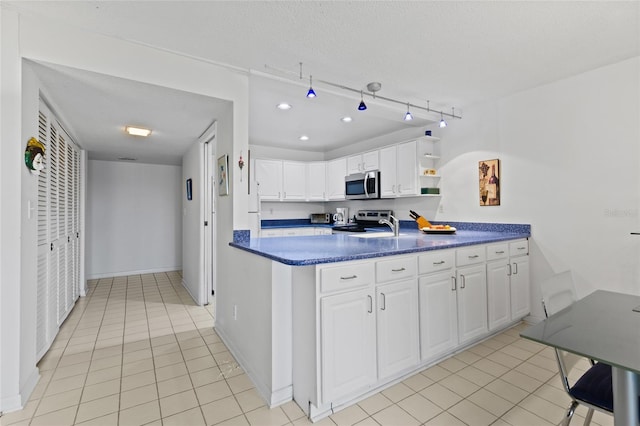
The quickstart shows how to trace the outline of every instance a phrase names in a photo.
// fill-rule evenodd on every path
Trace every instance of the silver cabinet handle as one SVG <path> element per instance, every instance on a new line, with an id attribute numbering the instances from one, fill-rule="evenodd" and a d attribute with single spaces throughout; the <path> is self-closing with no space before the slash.
<path id="1" fill-rule="evenodd" d="M 457 287 L 456 282 L 456 277 L 453 276 L 451 277 L 452 281 L 452 286 L 451 290 L 454 291 L 455 291 Z"/>
<path id="2" fill-rule="evenodd" d="M 373 311 L 373 302 L 372 297 L 371 295 L 367 295 L 367 296 L 369 300 L 369 308 L 367 312 L 370 313 L 374 312 Z"/>
<path id="3" fill-rule="evenodd" d="M 445 262 L 446 261 L 442 260 L 438 262 L 433 262 L 434 267 L 435 266 L 444 264 Z"/>
<path id="4" fill-rule="evenodd" d="M 512 268 L 511 264 L 506 265 L 508 266 L 508 271 L 507 276 L 511 276 L 512 274 Z"/>
<path id="5" fill-rule="evenodd" d="M 403 267 L 396 269 L 392 269 L 392 272 L 401 272 L 407 270 Z"/>
<path id="6" fill-rule="evenodd" d="M 349 280 L 357 278 L 357 275 L 350 275 L 352 276 L 342 277 L 341 275 L 340 279 L 343 280 Z"/>
<path id="7" fill-rule="evenodd" d="M 460 275 L 461 280 L 460 287 L 462 289 L 464 289 L 466 284 L 465 281 L 465 277 L 464 275 Z"/>
<path id="8" fill-rule="evenodd" d="M 514 262 L 513 265 L 514 265 L 514 269 L 515 269 L 513 273 L 514 275 L 518 274 L 518 270 L 517 263 Z"/>
<path id="9" fill-rule="evenodd" d="M 479 257 L 479 255 L 471 255 L 467 257 L 470 259 L 474 259 Z"/>
<path id="10" fill-rule="evenodd" d="M 495 254 L 503 254 L 506 252 L 502 251 L 495 251 Z"/>
<path id="11" fill-rule="evenodd" d="M 381 310 L 386 310 L 386 295 L 384 293 L 380 293 L 382 297 L 382 305 Z"/>

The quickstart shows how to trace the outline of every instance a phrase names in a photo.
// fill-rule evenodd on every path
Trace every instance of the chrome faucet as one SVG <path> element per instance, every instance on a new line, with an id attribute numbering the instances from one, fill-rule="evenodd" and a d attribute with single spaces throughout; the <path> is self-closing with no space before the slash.
<path id="1" fill-rule="evenodd" d="M 389 215 L 391 221 L 390 221 L 386 219 L 380 219 L 378 223 L 381 224 L 385 224 L 389 226 L 394 234 L 394 236 L 398 237 L 399 235 L 399 220 L 392 215 Z"/>

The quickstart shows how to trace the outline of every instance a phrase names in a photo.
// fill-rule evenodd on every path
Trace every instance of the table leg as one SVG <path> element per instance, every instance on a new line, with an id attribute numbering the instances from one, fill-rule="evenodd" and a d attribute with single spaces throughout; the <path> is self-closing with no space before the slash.
<path id="1" fill-rule="evenodd" d="M 639 425 L 638 395 L 639 385 L 638 374 L 625 369 L 612 366 L 613 403 L 614 407 L 614 425 L 618 426 L 623 425 Z"/>

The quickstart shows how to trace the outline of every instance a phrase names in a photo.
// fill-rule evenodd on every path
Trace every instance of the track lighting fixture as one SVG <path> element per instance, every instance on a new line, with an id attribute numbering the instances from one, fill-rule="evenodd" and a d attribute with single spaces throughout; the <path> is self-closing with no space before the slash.
<path id="1" fill-rule="evenodd" d="M 407 101 L 407 111 L 404 117 L 404 121 L 409 121 L 413 120 L 413 117 L 411 113 L 410 112 L 409 108 L 409 104 Z"/>
<path id="2" fill-rule="evenodd" d="M 441 117 L 439 126 L 444 127 L 448 126 L 443 116 L 452 118 L 461 119 L 462 115 L 456 115 L 453 107 L 451 114 L 441 110 L 431 109 L 427 100 L 427 108 L 417 105 L 391 98 L 377 95 L 377 93 L 381 88 L 381 83 L 377 82 L 371 82 L 366 85 L 368 95 L 375 99 L 379 99 L 388 102 L 407 106 L 407 110 L 404 117 L 405 121 L 413 120 L 413 116 L 410 111 L 410 108 L 426 111 L 428 113 L 436 114 L 440 113 Z M 324 85 L 355 93 L 360 92 L 361 96 L 361 100 L 358 106 L 359 111 L 367 110 L 367 105 L 363 102 L 364 91 L 359 89 L 355 89 L 344 85 L 331 82 L 324 80 L 318 80 Z M 269 69 L 277 72 L 270 74 L 280 77 L 289 75 L 288 79 L 292 75 L 296 73 L 289 70 L 278 69 L 265 64 L 265 68 Z M 312 86 L 312 78 L 310 74 L 309 79 L 309 87 L 306 97 L 313 98 L 317 96 Z M 301 81 L 304 77 L 302 67 L 302 61 L 299 64 L 299 78 Z"/>
<path id="3" fill-rule="evenodd" d="M 307 98 L 315 98 L 316 96 L 316 94 L 312 87 L 312 78 L 310 75 L 310 86 L 308 91 L 306 95 Z"/>
<path id="4" fill-rule="evenodd" d="M 441 119 L 439 125 L 440 129 L 441 128 L 447 127 L 447 124 L 443 117 L 443 113 L 441 111 Z"/>
<path id="5" fill-rule="evenodd" d="M 367 109 L 367 107 L 363 100 L 363 92 L 361 89 L 361 101 L 358 107 L 359 112 L 360 111 L 363 111 Z"/>

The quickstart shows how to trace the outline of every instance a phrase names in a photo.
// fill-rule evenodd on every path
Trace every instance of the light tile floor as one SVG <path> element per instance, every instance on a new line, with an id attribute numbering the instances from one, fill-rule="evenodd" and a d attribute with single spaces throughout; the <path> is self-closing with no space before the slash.
<path id="1" fill-rule="evenodd" d="M 272 409 L 267 408 L 252 384 L 212 328 L 213 312 L 211 307 L 197 307 L 181 284 L 180 272 L 172 272 L 95 280 L 88 282 L 88 296 L 80 299 L 62 327 L 50 350 L 39 364 L 41 379 L 23 410 L 6 414 L 0 418 L 1 425 L 209 425 L 302 425 L 310 423 L 296 404 L 291 402 Z M 316 424 L 323 425 L 468 425 L 533 426 L 559 424 L 570 401 L 562 389 L 556 371 L 556 364 L 551 349 L 517 337 L 524 325 L 518 325 L 358 403 L 339 411 Z M 612 416 L 596 413 L 592 425 L 613 425 Z M 572 424 L 582 424 L 586 410 L 582 406 Z"/>

